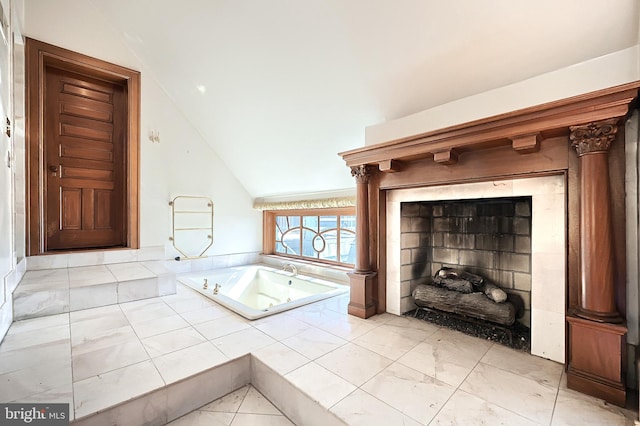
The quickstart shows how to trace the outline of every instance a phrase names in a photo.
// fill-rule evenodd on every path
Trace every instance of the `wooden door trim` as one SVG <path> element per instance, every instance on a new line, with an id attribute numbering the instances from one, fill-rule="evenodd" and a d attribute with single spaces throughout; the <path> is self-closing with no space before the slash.
<path id="1" fill-rule="evenodd" d="M 32 256 L 46 253 L 44 241 L 43 182 L 43 112 L 45 67 L 51 66 L 83 74 L 114 83 L 124 84 L 127 100 L 127 109 L 125 151 L 126 160 L 125 173 L 126 183 L 125 187 L 126 217 L 126 248 L 139 248 L 139 187 L 140 111 L 140 72 L 130 69 L 33 39 L 27 38 L 25 43 L 26 81 L 26 176 L 26 247 L 27 255 Z"/>

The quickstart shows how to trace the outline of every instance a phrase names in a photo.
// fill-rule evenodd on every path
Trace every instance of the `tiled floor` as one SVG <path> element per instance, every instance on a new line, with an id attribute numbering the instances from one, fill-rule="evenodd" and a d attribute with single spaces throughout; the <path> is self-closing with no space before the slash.
<path id="1" fill-rule="evenodd" d="M 223 426 L 293 426 L 292 422 L 285 417 L 280 411 L 251 385 L 247 385 L 236 391 L 198 409 L 170 423 L 171 426 Z"/>
<path id="2" fill-rule="evenodd" d="M 363 320 L 346 315 L 347 297 L 334 298 L 252 322 L 246 320 L 179 284 L 177 294 L 15 322 L 0 347 L 0 402 L 68 402 L 76 419 L 118 403 L 142 395 L 251 352 L 252 364 L 262 363 L 349 425 L 467 425 L 471 424 L 540 425 L 632 425 L 636 414 L 567 389 L 562 365 L 413 319 L 386 314 Z M 244 387 L 237 392 L 177 420 L 172 424 L 272 425 L 291 424 L 253 387 Z M 281 401 L 289 395 L 271 395 L 253 383 L 291 418 Z"/>

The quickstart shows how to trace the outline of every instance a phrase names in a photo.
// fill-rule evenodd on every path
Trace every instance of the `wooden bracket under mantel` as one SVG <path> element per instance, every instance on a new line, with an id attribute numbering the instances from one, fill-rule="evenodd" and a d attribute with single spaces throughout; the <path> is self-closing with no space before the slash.
<path id="1" fill-rule="evenodd" d="M 436 152 L 433 153 L 433 157 L 434 161 L 440 164 L 445 165 L 450 165 L 458 163 L 458 152 L 454 149 L 448 149 L 448 150 Z"/>
<path id="2" fill-rule="evenodd" d="M 533 134 L 518 136 L 511 138 L 512 142 L 512 148 L 517 152 L 523 154 L 533 153 L 539 151 L 540 144 L 543 138 L 540 132 Z"/>
<path id="3" fill-rule="evenodd" d="M 396 160 L 390 159 L 382 161 L 378 164 L 378 166 L 380 171 L 389 173 L 393 173 L 401 171 L 402 165 L 402 163 Z"/>

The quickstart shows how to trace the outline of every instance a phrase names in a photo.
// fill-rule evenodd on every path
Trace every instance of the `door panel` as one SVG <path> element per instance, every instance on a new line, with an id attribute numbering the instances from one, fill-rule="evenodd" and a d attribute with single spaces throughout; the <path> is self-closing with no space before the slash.
<path id="1" fill-rule="evenodd" d="M 95 190 L 94 192 L 95 202 L 92 204 L 96 207 L 95 216 L 95 220 L 94 225 L 95 229 L 108 229 L 110 224 L 110 219 L 108 214 L 105 213 L 111 211 L 111 207 L 113 195 L 113 191 Z"/>
<path id="2" fill-rule="evenodd" d="M 79 219 L 81 218 L 82 198 L 82 189 L 66 188 L 61 190 L 62 208 L 62 228 L 68 230 L 78 230 L 82 229 L 82 225 Z"/>
<path id="3" fill-rule="evenodd" d="M 45 241 L 46 250 L 126 246 L 124 171 L 125 158 L 124 153 L 125 98 L 123 86 L 48 66 L 45 71 L 44 128 L 45 219 L 47 223 Z"/>

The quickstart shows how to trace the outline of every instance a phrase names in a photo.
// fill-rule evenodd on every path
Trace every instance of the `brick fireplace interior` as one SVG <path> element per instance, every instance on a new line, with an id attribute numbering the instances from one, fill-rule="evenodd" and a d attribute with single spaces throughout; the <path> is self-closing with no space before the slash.
<path id="1" fill-rule="evenodd" d="M 516 294 L 521 298 L 525 307 L 524 315 L 518 321 L 530 327 L 531 309 L 530 297 L 531 291 L 531 197 L 517 197 L 467 200 L 409 202 L 401 203 L 401 237 L 400 241 L 401 259 L 400 281 L 402 290 L 401 297 L 409 297 L 417 285 L 433 282 L 432 278 L 443 266 L 473 273 L 497 285 L 509 293 Z"/>
<path id="2" fill-rule="evenodd" d="M 531 325 L 531 353 L 566 364 L 568 387 L 601 398 L 618 405 L 625 405 L 627 352 L 635 359 L 637 347 L 626 346 L 627 319 L 637 328 L 638 318 L 624 318 L 627 312 L 626 288 L 625 181 L 625 120 L 637 106 L 640 81 L 488 118 L 360 148 L 340 153 L 357 182 L 357 255 L 355 269 L 350 273 L 351 295 L 349 314 L 365 318 L 385 312 L 399 315 L 414 308 L 411 289 L 443 265 L 460 267 L 485 275 L 507 291 L 519 293 L 529 304 L 529 316 L 522 321 Z"/>

